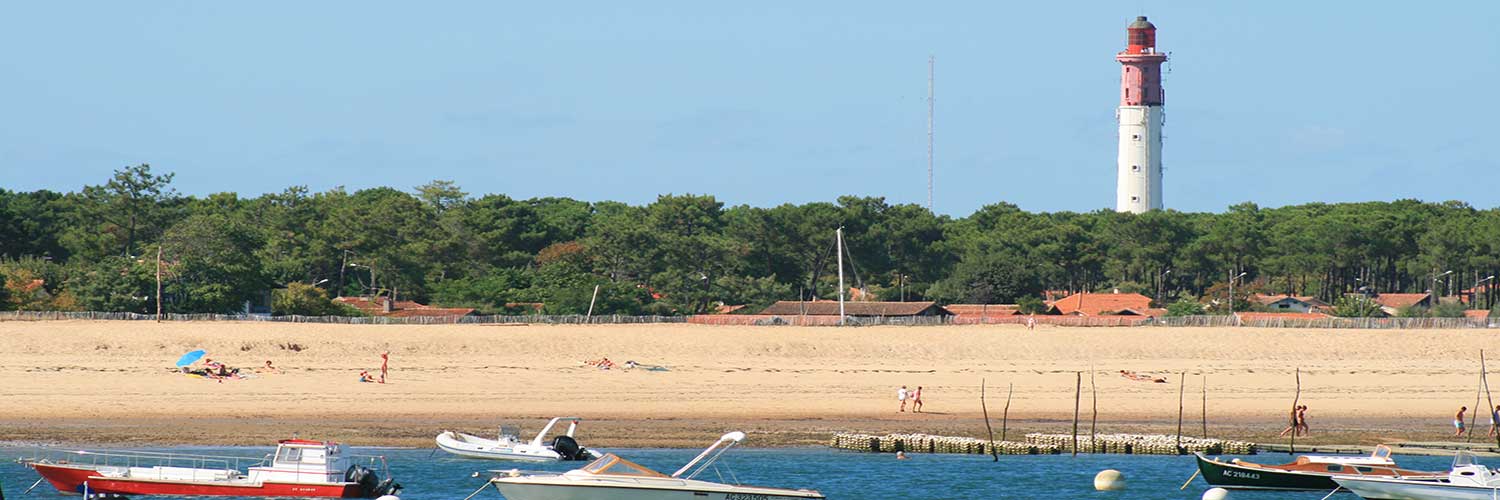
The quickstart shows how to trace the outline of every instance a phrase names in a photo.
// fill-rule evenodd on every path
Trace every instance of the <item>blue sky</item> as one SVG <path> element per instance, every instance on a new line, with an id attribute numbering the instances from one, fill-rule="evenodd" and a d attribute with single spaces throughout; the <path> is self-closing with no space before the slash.
<path id="1" fill-rule="evenodd" d="M 1445 2 L 1423 6 L 1390 2 L 1223 2 L 1138 0 L 1123 2 L 744 2 L 15 2 L 0 17 L 0 38 L 9 59 L 0 68 L 0 188 L 69 190 L 103 182 L 114 168 L 142 162 L 177 173 L 176 188 L 187 195 L 231 191 L 253 196 L 293 185 L 408 188 L 435 179 L 453 179 L 469 192 L 645 203 L 664 193 L 707 193 L 731 204 L 770 205 L 828 200 L 847 193 L 926 203 L 926 62 L 937 56 L 937 212 L 960 215 L 1003 200 L 1033 211 L 1092 210 L 1113 205 L 1118 62 L 1128 22 L 1144 13 L 1159 27 L 1158 48 L 1172 53 L 1167 89 L 1165 201 L 1170 209 L 1213 212 L 1243 200 L 1267 205 L 1392 199 L 1461 200 L 1486 209 L 1500 204 L 1500 161 L 1495 148 L 1500 112 L 1500 1 Z"/>

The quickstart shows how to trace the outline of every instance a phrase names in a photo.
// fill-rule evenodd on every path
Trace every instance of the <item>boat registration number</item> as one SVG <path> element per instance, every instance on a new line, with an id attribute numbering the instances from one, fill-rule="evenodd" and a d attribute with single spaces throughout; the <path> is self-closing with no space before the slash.
<path id="1" fill-rule="evenodd" d="M 1223 476 L 1227 477 L 1249 479 L 1257 480 L 1260 479 L 1259 474 L 1227 470 L 1223 471 Z"/>
<path id="2" fill-rule="evenodd" d="M 725 498 L 727 500 L 770 500 L 771 497 L 765 495 L 738 493 L 728 493 Z"/>

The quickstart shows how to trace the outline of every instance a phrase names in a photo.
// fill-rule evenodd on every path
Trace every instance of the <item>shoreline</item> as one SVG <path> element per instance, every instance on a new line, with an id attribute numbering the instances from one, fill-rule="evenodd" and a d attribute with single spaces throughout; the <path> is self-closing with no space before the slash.
<path id="1" fill-rule="evenodd" d="M 336 325 L 250 322 L 150 323 L 69 320 L 0 323 L 0 441 L 141 445 L 266 445 L 294 434 L 358 445 L 430 447 L 435 434 L 450 429 L 488 436 L 501 423 L 521 424 L 523 435 L 535 431 L 551 416 L 583 416 L 579 434 L 586 447 L 697 447 L 728 430 L 746 430 L 750 447 L 823 446 L 835 432 L 910 433 L 985 437 L 979 404 L 979 382 L 985 381 L 992 424 L 998 437 L 1007 384 L 1016 387 L 1008 432 L 1070 432 L 1077 372 L 1082 374 L 1081 431 L 1090 427 L 1090 368 L 1098 391 L 1099 432 L 1175 434 L 1179 392 L 1184 392 L 1184 435 L 1198 436 L 1206 381 L 1210 437 L 1275 443 L 1292 400 L 1297 369 L 1315 435 L 1297 443 L 1375 444 L 1393 440 L 1433 441 L 1450 439 L 1452 414 L 1460 404 L 1474 407 L 1479 348 L 1500 343 L 1500 332 L 1473 330 L 1370 331 L 1252 328 L 1123 329 L 1001 325 L 836 328 L 678 325 L 575 325 L 494 327 L 485 325 Z M 172 362 L 183 353 L 201 347 L 212 357 L 248 371 L 270 359 L 283 371 L 219 383 L 171 372 Z M 928 414 L 898 413 L 895 388 L 923 385 Z M 665 366 L 665 371 L 599 370 L 581 362 L 602 357 Z M 379 369 L 379 352 L 391 351 L 390 384 L 358 383 L 358 372 Z M 1121 378 L 1120 370 L 1165 377 L 1169 384 L 1144 383 Z M 1481 414 L 1475 423 L 1482 442 L 1488 416 Z"/>

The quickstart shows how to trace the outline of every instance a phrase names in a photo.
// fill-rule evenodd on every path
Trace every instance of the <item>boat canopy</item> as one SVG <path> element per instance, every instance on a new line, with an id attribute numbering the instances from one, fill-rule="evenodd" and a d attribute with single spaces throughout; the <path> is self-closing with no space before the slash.
<path id="1" fill-rule="evenodd" d="M 580 469 L 584 472 L 596 475 L 613 475 L 655 477 L 668 477 L 668 476 L 622 458 L 612 453 L 609 453 Z"/>

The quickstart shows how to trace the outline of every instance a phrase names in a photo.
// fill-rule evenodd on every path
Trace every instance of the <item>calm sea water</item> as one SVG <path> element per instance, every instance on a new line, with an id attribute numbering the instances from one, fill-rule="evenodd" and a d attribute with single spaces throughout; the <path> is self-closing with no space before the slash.
<path id="1" fill-rule="evenodd" d="M 831 499 L 906 499 L 955 500 L 1044 498 L 1053 499 L 1199 499 L 1207 486 L 1198 478 L 1184 491 L 1177 490 L 1196 468 L 1191 457 L 1102 455 L 1082 456 L 1002 456 L 997 464 L 988 457 L 916 454 L 901 462 L 886 454 L 863 454 L 822 449 L 741 449 L 726 454 L 716 472 L 725 479 L 737 478 L 740 483 L 819 490 Z M 488 469 L 568 470 L 581 464 L 530 465 L 459 458 L 429 449 L 382 449 L 354 448 L 353 454 L 375 454 L 387 456 L 393 473 L 404 487 L 403 500 L 461 500 L 484 484 L 471 474 Z M 26 453 L 15 449 L 0 450 L 0 483 L 8 500 L 78 498 L 63 496 L 44 483 L 25 497 L 21 493 L 39 477 L 13 460 Z M 669 474 L 702 450 L 629 449 L 608 451 Z M 1092 486 L 1093 476 L 1100 470 L 1113 468 L 1124 473 L 1128 485 L 1122 492 L 1096 492 Z M 270 448 L 195 448 L 150 449 L 154 451 L 259 457 L 271 452 Z M 1230 498 L 1248 500 L 1295 499 L 1318 500 L 1326 493 L 1244 492 L 1231 493 Z M 1452 459 L 1443 457 L 1401 457 L 1399 461 L 1405 467 L 1420 469 L 1446 469 Z M 1264 463 L 1286 462 L 1286 454 L 1271 454 L 1245 458 Z M 475 500 L 503 500 L 493 488 L 476 496 Z M 698 478 L 718 481 L 715 471 L 711 469 Z M 1333 498 L 1356 499 L 1355 495 L 1340 494 Z"/>

